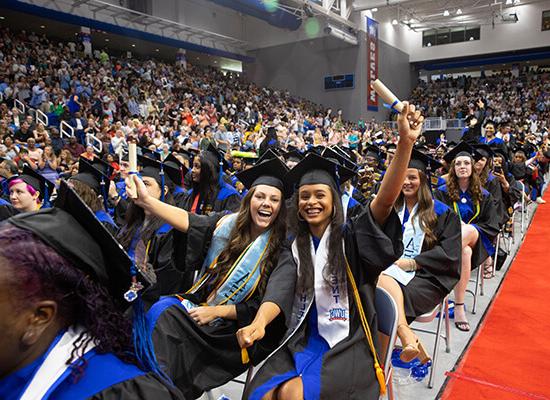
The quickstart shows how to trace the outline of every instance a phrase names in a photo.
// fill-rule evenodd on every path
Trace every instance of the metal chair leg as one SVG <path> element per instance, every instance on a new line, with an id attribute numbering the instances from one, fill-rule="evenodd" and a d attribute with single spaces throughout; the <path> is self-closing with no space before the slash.
<path id="1" fill-rule="evenodd" d="M 436 335 L 434 348 L 432 364 L 428 384 L 428 388 L 433 388 L 435 374 L 434 372 L 436 369 L 440 339 L 441 339 L 442 319 L 445 309 L 443 301 L 440 306 L 440 311 L 439 309 L 440 317 L 438 320 Z"/>
<path id="2" fill-rule="evenodd" d="M 451 348 L 451 332 L 450 323 L 449 308 L 449 304 L 448 299 L 447 297 L 444 301 L 445 315 L 444 313 L 445 323 L 445 330 L 446 352 L 450 354 Z"/>
<path id="3" fill-rule="evenodd" d="M 502 232 L 499 232 L 496 239 L 495 256 L 494 254 L 492 273 L 492 277 L 495 277 L 496 273 L 497 259 L 498 261 L 498 254 L 500 246 L 500 241 L 502 236 Z"/>

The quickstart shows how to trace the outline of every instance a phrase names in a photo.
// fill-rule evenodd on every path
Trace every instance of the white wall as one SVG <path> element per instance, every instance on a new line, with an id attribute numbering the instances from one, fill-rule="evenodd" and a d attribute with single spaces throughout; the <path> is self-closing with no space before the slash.
<path id="1" fill-rule="evenodd" d="M 522 5 L 507 9 L 507 13 L 516 11 L 519 21 L 513 24 L 496 24 L 494 28 L 490 25 L 481 26 L 481 40 L 428 47 L 422 47 L 422 33 L 410 31 L 408 27 L 400 25 L 392 26 L 390 20 L 395 17 L 395 12 L 386 12 L 382 10 L 374 14 L 374 18 L 379 21 L 380 25 L 379 35 L 381 40 L 408 53 L 412 62 L 478 55 L 524 49 L 550 46 L 550 31 L 541 31 L 542 10 L 550 10 L 550 0 L 537 3 Z"/>

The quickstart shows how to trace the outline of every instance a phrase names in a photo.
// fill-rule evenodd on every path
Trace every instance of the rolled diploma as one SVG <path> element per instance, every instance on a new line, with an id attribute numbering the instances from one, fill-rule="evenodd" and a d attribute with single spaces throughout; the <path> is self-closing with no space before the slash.
<path id="1" fill-rule="evenodd" d="M 376 93 L 381 97 L 383 101 L 391 106 L 396 100 L 398 102 L 392 107 L 399 112 L 402 112 L 403 108 L 403 104 L 378 78 L 371 84 Z"/>
<path id="2" fill-rule="evenodd" d="M 137 150 L 136 143 L 129 143 L 128 146 L 129 155 L 128 153 L 129 161 L 129 166 L 130 178 L 128 181 L 129 185 L 129 189 L 133 192 L 135 192 L 135 185 L 131 176 L 133 173 L 137 173 Z"/>

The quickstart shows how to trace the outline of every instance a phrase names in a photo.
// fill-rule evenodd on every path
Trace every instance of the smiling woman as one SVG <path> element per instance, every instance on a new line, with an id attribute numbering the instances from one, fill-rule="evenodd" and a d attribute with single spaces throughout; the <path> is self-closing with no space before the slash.
<path id="1" fill-rule="evenodd" d="M 148 318 L 157 358 L 177 387 L 183 391 L 187 398 L 196 398 L 204 391 L 223 384 L 246 370 L 248 361 L 243 359 L 235 334 L 240 327 L 250 324 L 261 304 L 276 310 L 287 309 L 292 300 L 292 272 L 283 266 L 278 266 L 279 253 L 286 235 L 286 209 L 284 198 L 291 192 L 285 190 L 283 180 L 288 168 L 276 157 L 239 173 L 238 178 L 249 190 L 236 214 L 215 213 L 210 215 L 197 215 L 161 202 L 150 196 L 144 184 L 134 176 L 138 193 L 130 193 L 130 197 L 147 212 L 160 217 L 182 232 L 183 240 L 175 244 L 182 250 L 187 270 L 201 269 L 199 277 L 189 291 L 162 299 L 151 308 Z M 285 319 L 282 315 L 273 322 L 269 333 L 249 351 L 250 362 L 256 364 L 268 355 L 281 339 L 286 329 Z M 275 280 L 283 289 L 267 297 L 266 289 Z"/>

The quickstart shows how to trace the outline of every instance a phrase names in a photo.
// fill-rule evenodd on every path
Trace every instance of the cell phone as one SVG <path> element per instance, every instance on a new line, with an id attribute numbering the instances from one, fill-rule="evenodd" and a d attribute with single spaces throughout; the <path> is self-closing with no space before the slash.
<path id="1" fill-rule="evenodd" d="M 494 172 L 497 172 L 495 173 L 501 174 L 502 172 L 502 167 L 499 165 L 495 165 L 494 168 Z"/>

